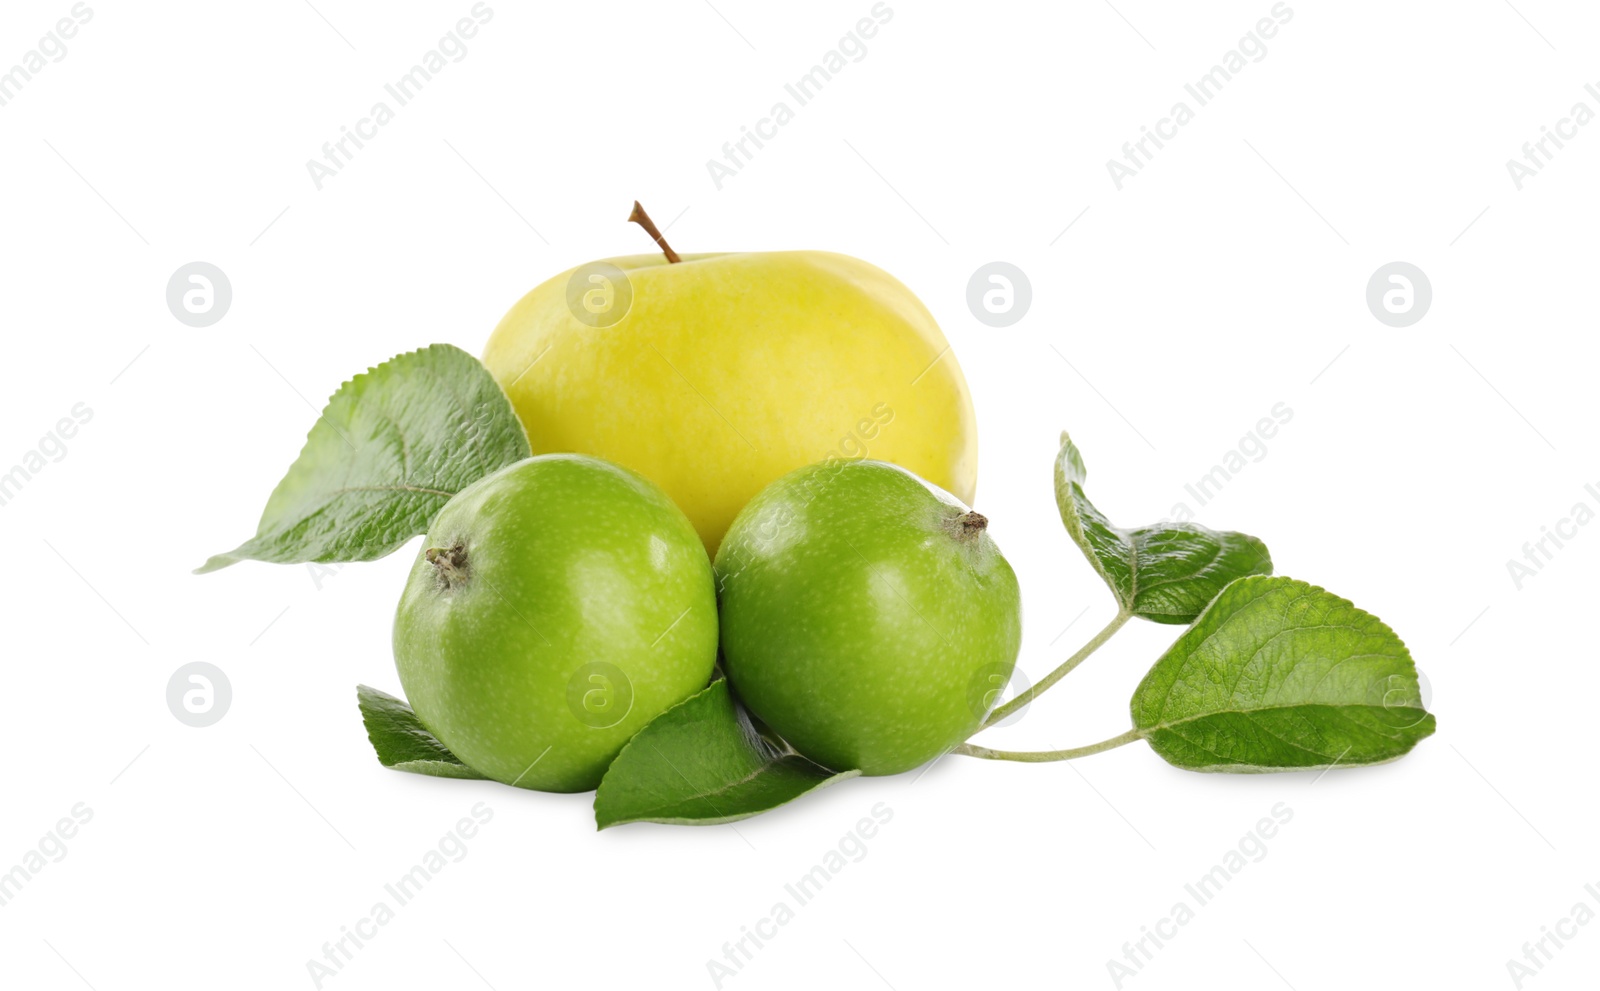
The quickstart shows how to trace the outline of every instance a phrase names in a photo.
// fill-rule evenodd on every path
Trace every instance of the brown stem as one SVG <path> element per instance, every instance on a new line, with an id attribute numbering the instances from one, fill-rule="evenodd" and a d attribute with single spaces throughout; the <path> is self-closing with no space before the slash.
<path id="1" fill-rule="evenodd" d="M 681 261 L 681 257 L 673 250 L 639 202 L 635 200 L 628 221 L 639 224 L 651 236 L 661 249 L 670 263 L 677 263 Z"/>

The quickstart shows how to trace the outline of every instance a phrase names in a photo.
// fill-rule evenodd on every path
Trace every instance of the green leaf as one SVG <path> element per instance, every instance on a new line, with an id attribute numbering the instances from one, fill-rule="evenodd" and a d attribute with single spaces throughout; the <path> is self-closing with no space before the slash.
<path id="1" fill-rule="evenodd" d="M 384 557 L 427 528 L 436 513 L 457 491 L 494 470 L 531 456 L 528 439 L 507 397 L 478 360 L 452 345 L 435 345 L 394 358 L 346 383 L 336 392 L 312 428 L 302 452 L 270 496 L 254 537 L 233 551 L 210 558 L 196 573 L 211 572 L 246 559 L 280 563 L 366 561 Z"/>
<path id="2" fill-rule="evenodd" d="M 1266 575 L 1272 573 L 1272 563 L 1265 543 L 1255 537 L 1231 531 L 1215 531 L 1192 523 L 1161 523 L 1135 529 L 1116 528 L 1088 499 L 1083 487 L 1087 475 L 1081 455 L 1064 431 L 1055 467 L 1056 498 L 1061 517 L 1068 532 L 1115 595 L 1123 612 L 1160 623 L 1183 624 L 1190 623 L 1230 581 L 1250 575 Z"/>
<path id="3" fill-rule="evenodd" d="M 1415 665 L 1404 643 L 1380 620 L 1321 588 L 1285 577 L 1248 577 L 1230 584 L 1157 662 L 1135 691 L 1131 705 L 1134 725 L 1163 759 L 1181 768 L 1202 771 L 1256 772 L 1373 764 L 1398 759 L 1435 730 L 1435 718 L 1423 708 Z"/>
<path id="4" fill-rule="evenodd" d="M 767 811 L 823 786 L 858 775 L 860 771 L 831 772 L 763 738 L 734 699 L 725 679 L 718 682 L 654 719 L 627 744 L 609 768 L 597 791 L 594 806 L 598 828 L 640 821 L 701 825 L 731 822 Z"/>
<path id="5" fill-rule="evenodd" d="M 393 769 L 434 776 L 470 779 L 484 779 L 483 775 L 464 764 L 423 726 L 407 703 L 400 699 L 365 685 L 357 685 L 359 706 L 369 739 L 382 765 Z"/>

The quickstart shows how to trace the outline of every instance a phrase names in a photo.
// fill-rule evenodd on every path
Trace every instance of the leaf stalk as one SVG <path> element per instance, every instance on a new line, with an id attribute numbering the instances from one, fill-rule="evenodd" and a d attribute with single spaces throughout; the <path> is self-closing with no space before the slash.
<path id="1" fill-rule="evenodd" d="M 1098 753 L 1125 745 L 1143 738 L 1140 730 L 1134 728 L 1109 739 L 1081 747 L 1063 750 L 1026 752 L 997 750 L 968 743 L 964 743 L 955 748 L 953 753 L 985 759 L 1024 762 L 1048 762 L 1069 760 Z"/>
<path id="2" fill-rule="evenodd" d="M 1025 706 L 1068 674 L 1108 641 L 1116 632 L 1132 618 L 1132 614 L 1124 609 L 1086 644 L 1048 675 L 1008 702 L 995 709 L 984 722 L 979 731 L 993 726 Z"/>

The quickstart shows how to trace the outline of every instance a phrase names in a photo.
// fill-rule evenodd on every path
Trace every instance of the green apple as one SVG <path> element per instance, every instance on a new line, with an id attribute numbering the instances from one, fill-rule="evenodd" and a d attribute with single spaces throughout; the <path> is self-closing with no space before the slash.
<path id="1" fill-rule="evenodd" d="M 729 681 L 749 708 L 804 755 L 834 770 L 858 769 L 870 775 L 902 772 L 946 752 L 976 731 L 1012 671 L 1021 641 L 1020 597 L 1016 576 L 986 530 L 987 521 L 949 494 L 898 466 L 869 461 L 830 461 L 793 471 L 761 492 L 736 518 L 716 557 L 724 664 Z"/>
<path id="2" fill-rule="evenodd" d="M 762 488 L 787 472 L 829 457 L 872 458 L 902 465 L 970 502 L 977 477 L 977 433 L 972 403 L 960 367 L 932 314 L 904 284 L 863 260 L 821 251 L 622 256 L 579 266 L 536 286 L 505 315 L 487 342 L 482 361 L 506 391 L 526 428 L 534 453 L 570 450 L 626 465 L 661 485 L 691 519 L 712 554 L 738 510 Z"/>
<path id="3" fill-rule="evenodd" d="M 462 490 L 438 513 L 410 574 L 394 623 L 394 652 L 401 682 L 418 719 L 466 764 L 497 781 L 560 793 L 593 789 L 620 748 L 653 717 L 705 687 L 715 664 L 718 626 L 710 561 L 691 523 L 658 487 L 628 469 L 581 455 L 544 455 L 506 466 Z"/>

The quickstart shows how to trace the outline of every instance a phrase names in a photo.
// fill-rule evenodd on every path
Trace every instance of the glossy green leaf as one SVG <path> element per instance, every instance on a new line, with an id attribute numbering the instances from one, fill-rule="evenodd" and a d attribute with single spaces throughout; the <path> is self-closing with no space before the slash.
<path id="1" fill-rule="evenodd" d="M 359 707 L 368 736 L 381 764 L 392 769 L 434 776 L 473 779 L 483 779 L 483 775 L 464 764 L 424 727 L 405 701 L 365 685 L 357 685 Z"/>
<path id="2" fill-rule="evenodd" d="M 1230 581 L 1250 575 L 1271 574 L 1272 564 L 1266 545 L 1255 537 L 1231 531 L 1216 531 L 1191 523 L 1162 523 L 1134 529 L 1116 528 L 1090 501 L 1084 491 L 1086 472 L 1080 453 L 1064 431 L 1055 467 L 1055 489 L 1059 511 L 1066 529 L 1115 595 L 1123 611 L 1148 620 L 1171 624 L 1189 624 Z"/>
<path id="3" fill-rule="evenodd" d="M 1135 691 L 1131 706 L 1134 725 L 1157 752 L 1175 766 L 1198 771 L 1258 772 L 1372 764 L 1398 759 L 1435 730 L 1435 718 L 1424 709 L 1415 665 L 1402 640 L 1379 619 L 1321 588 L 1285 577 L 1248 577 L 1230 584 L 1157 662 Z"/>
<path id="4" fill-rule="evenodd" d="M 598 828 L 639 821 L 703 825 L 731 822 L 764 812 L 833 782 L 857 776 L 859 771 L 831 772 L 763 738 L 734 699 L 725 680 L 720 681 L 654 719 L 629 742 L 609 768 L 597 791 L 594 806 Z"/>
<path id="5" fill-rule="evenodd" d="M 531 456 L 528 439 L 507 397 L 478 360 L 454 346 L 436 345 L 395 357 L 346 383 L 336 392 L 312 428 L 302 452 L 270 496 L 255 536 L 233 551 L 213 557 L 197 571 L 207 573 L 247 559 L 279 563 L 369 561 L 387 555 L 426 530 L 434 515 L 456 492 L 494 470 Z"/>

